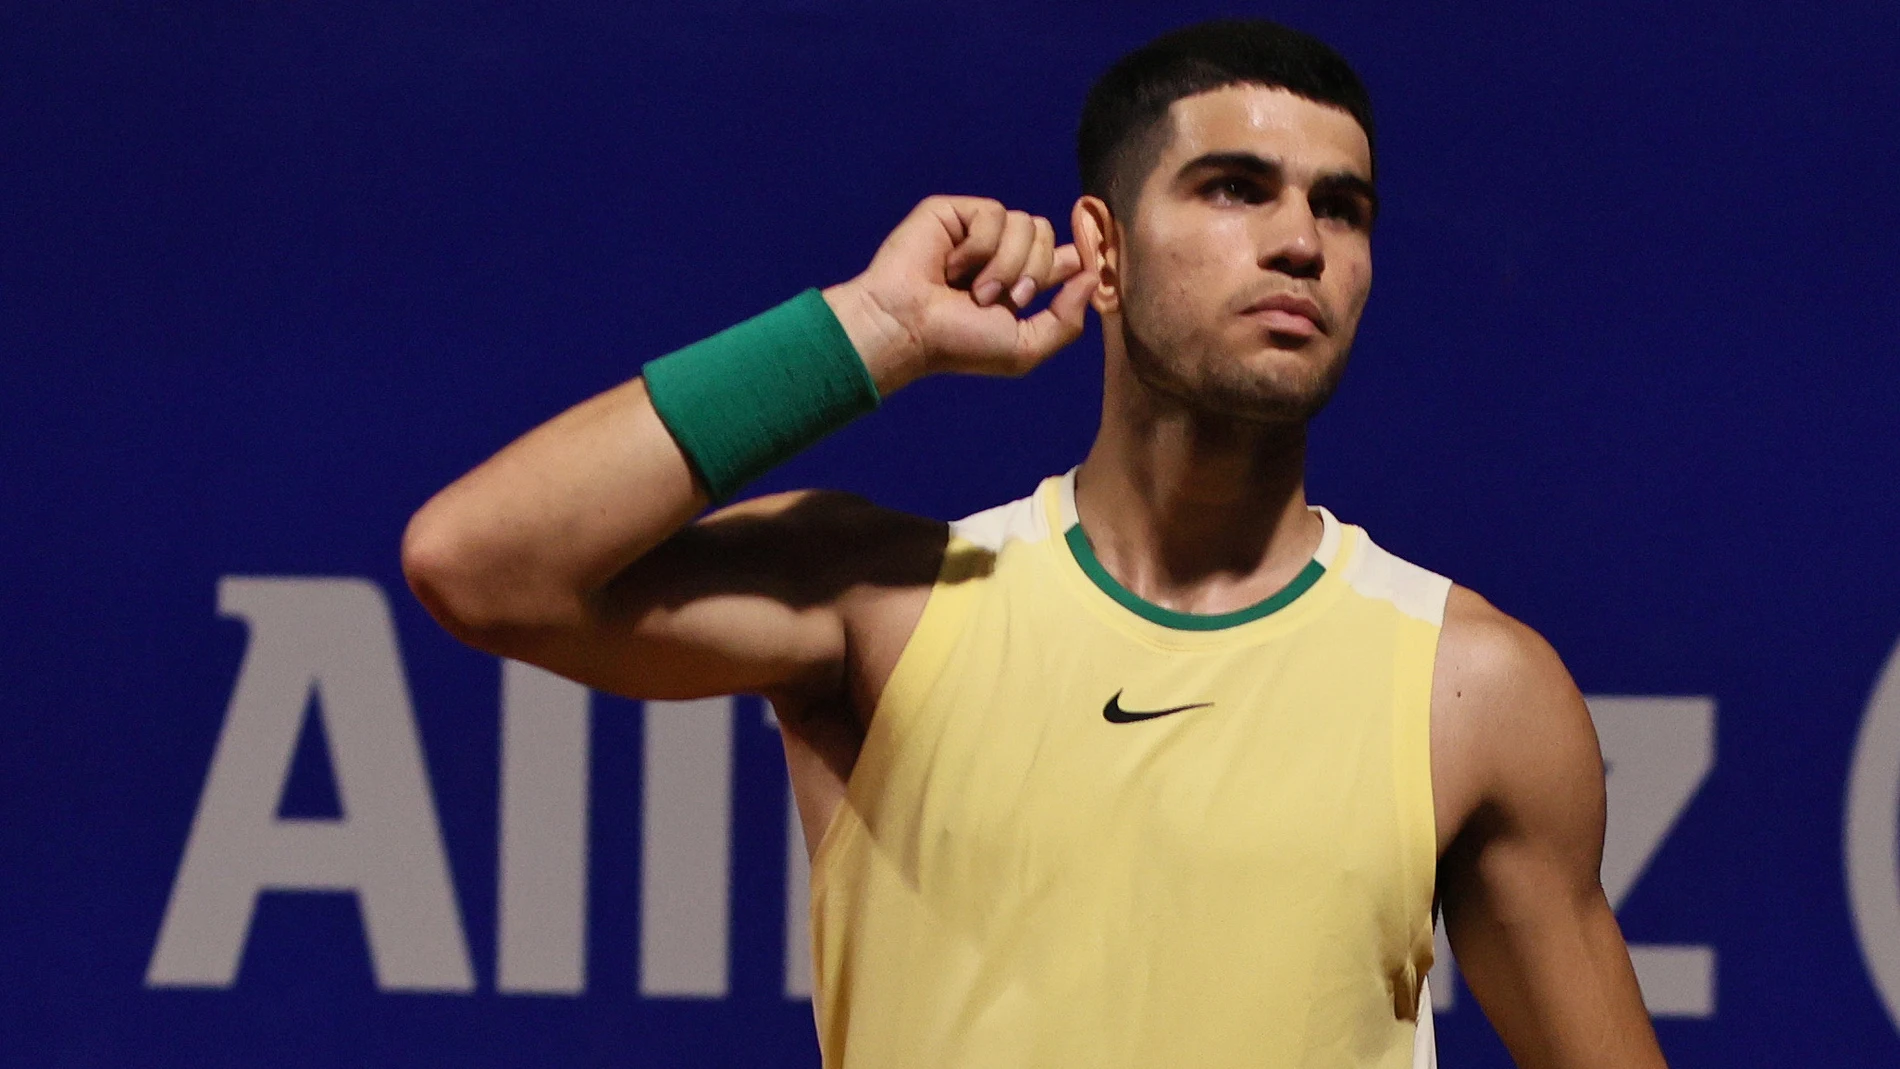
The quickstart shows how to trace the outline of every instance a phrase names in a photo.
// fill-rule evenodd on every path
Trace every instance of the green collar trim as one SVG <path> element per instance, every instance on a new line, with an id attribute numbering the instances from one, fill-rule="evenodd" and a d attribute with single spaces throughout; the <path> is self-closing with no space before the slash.
<path id="1" fill-rule="evenodd" d="M 1325 574 L 1326 568 L 1316 560 L 1310 561 L 1282 590 L 1251 606 L 1222 614 L 1197 614 L 1175 611 L 1147 601 L 1126 588 L 1102 566 L 1080 524 L 1076 523 L 1065 532 L 1064 538 L 1076 562 L 1098 588 L 1125 608 L 1145 619 L 1169 628 L 1191 631 L 1214 631 L 1233 627 L 1263 618 L 1292 603 L 1314 585 Z"/>

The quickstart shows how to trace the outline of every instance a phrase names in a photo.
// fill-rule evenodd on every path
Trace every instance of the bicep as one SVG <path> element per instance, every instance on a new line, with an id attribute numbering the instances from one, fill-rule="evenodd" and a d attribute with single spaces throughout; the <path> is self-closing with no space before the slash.
<path id="1" fill-rule="evenodd" d="M 934 578 L 935 565 L 927 542 L 942 526 L 878 508 L 845 495 L 807 492 L 756 499 L 719 511 L 684 529 L 624 570 L 595 593 L 578 622 L 525 643 L 522 658 L 598 689 L 637 698 L 681 699 L 728 693 L 777 693 L 835 686 L 848 652 L 848 617 L 855 593 L 884 579 L 891 588 Z"/>
<path id="2" fill-rule="evenodd" d="M 1447 929 L 1466 980 L 1520 1066 L 1618 1066 L 1660 1063 L 1623 941 L 1599 881 L 1605 818 L 1604 778 L 1596 736 L 1581 696 L 1554 651 L 1535 633 L 1498 613 L 1500 620 L 1481 624 L 1467 656 L 1449 670 L 1464 673 L 1460 714 L 1484 726 L 1475 762 L 1485 770 L 1482 801 L 1448 851 L 1441 866 L 1441 891 Z"/>

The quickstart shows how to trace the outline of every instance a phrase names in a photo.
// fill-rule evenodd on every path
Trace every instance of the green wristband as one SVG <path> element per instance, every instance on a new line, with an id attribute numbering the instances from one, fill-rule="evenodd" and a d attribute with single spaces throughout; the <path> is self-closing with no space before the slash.
<path id="1" fill-rule="evenodd" d="M 648 363 L 643 372 L 652 404 L 715 502 L 729 499 L 741 486 L 879 404 L 877 385 L 818 289 L 808 289 L 787 302 L 713 336 Z"/>

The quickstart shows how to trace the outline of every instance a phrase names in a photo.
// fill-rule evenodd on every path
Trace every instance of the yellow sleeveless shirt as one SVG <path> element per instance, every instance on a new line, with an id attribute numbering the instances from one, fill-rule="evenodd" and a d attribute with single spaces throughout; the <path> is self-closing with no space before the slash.
<path id="1" fill-rule="evenodd" d="M 1431 963 L 1435 840 L 1429 758 L 1429 704 L 1434 657 L 1449 581 L 1392 556 L 1324 510 L 1321 550 L 1283 592 L 1247 610 L 1216 616 L 1177 614 L 1136 598 L 1099 566 L 1075 517 L 1072 474 L 1044 480 L 1034 495 L 954 523 L 939 579 L 879 701 L 843 802 L 813 855 L 811 909 L 817 1027 L 826 1069 L 1164 1069 L 1410 1067 L 1432 1061 L 1423 978 Z"/>

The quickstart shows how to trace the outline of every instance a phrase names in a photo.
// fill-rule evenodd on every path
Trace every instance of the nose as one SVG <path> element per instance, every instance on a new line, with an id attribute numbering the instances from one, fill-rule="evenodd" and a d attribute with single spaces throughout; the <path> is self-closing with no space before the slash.
<path id="1" fill-rule="evenodd" d="M 1324 268 L 1324 259 L 1317 220 L 1305 198 L 1289 188 L 1281 198 L 1276 210 L 1263 214 L 1259 264 L 1264 268 L 1302 279 L 1318 279 Z"/>

